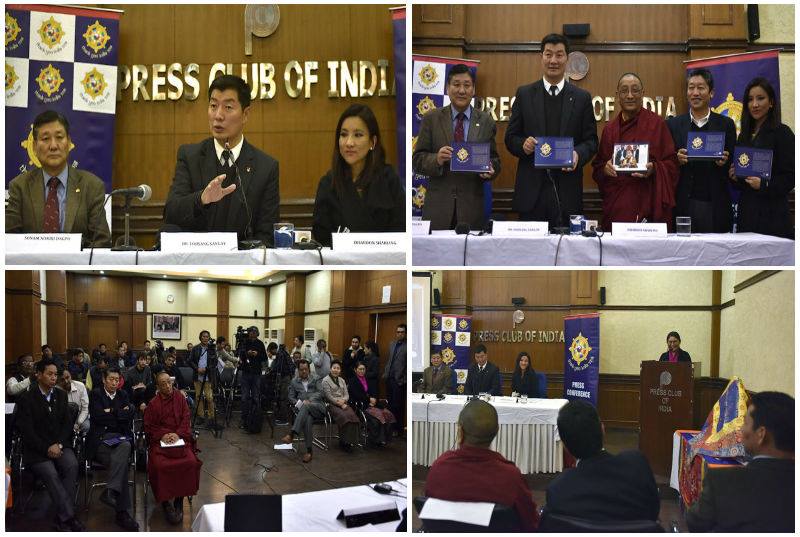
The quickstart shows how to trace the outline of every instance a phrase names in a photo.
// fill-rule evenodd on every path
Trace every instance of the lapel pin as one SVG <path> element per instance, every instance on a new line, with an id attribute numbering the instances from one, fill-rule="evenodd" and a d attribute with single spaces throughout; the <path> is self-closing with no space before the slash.
<path id="1" fill-rule="evenodd" d="M 80 193 L 80 188 L 76 188 L 75 193 Z"/>
<path id="2" fill-rule="evenodd" d="M 252 169 L 250 166 L 247 166 L 245 169 L 246 172 L 249 173 L 253 170 Z"/>

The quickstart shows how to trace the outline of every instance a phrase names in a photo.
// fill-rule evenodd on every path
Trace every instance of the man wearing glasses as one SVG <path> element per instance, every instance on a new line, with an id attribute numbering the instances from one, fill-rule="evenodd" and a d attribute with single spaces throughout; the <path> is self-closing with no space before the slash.
<path id="1" fill-rule="evenodd" d="M 672 226 L 672 214 L 675 203 L 675 192 L 679 176 L 674 144 L 666 122 L 659 116 L 643 107 L 644 86 L 639 76 L 634 73 L 624 73 L 618 82 L 617 95 L 620 113 L 604 127 L 598 152 L 593 162 L 593 178 L 598 185 L 603 202 L 603 230 L 611 230 L 611 222 L 662 222 Z M 615 144 L 630 143 L 634 144 L 648 144 L 648 160 L 645 172 L 624 173 L 615 170 L 613 156 Z"/>
<path id="2" fill-rule="evenodd" d="M 406 390 L 406 358 L 407 354 L 406 335 L 406 324 L 398 324 L 396 331 L 396 339 L 391 342 L 389 348 L 389 357 L 384 372 L 389 408 L 396 418 L 395 428 L 398 436 L 402 434 L 405 424 Z"/>

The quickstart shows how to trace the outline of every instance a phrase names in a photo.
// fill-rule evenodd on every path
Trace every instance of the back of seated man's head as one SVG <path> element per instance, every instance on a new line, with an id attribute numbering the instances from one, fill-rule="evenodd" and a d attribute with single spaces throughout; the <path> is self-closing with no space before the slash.
<path id="1" fill-rule="evenodd" d="M 794 399 L 785 393 L 775 392 L 760 392 L 752 396 L 742 431 L 742 442 L 747 452 L 754 456 L 760 454 L 774 456 L 793 456 L 795 444 L 795 420 Z"/>
<path id="2" fill-rule="evenodd" d="M 603 431 L 597 410 L 587 401 L 573 400 L 564 405 L 559 412 L 557 420 L 557 425 L 560 438 L 570 453 L 577 459 L 584 459 L 597 454 L 603 449 Z"/>
<path id="3" fill-rule="evenodd" d="M 498 417 L 496 409 L 490 404 L 482 400 L 475 399 L 466 404 L 459 415 L 458 422 L 460 434 L 460 443 L 477 447 L 488 448 L 494 439 L 498 431 Z"/>

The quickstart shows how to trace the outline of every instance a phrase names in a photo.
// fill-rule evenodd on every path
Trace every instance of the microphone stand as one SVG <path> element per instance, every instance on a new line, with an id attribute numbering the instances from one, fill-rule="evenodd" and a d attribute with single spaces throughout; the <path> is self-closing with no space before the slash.
<path id="1" fill-rule="evenodd" d="M 236 176 L 237 189 L 239 190 L 246 210 L 247 218 L 247 223 L 245 236 L 244 240 L 239 241 L 239 248 L 245 250 L 260 248 L 264 246 L 263 242 L 257 239 L 253 239 L 252 226 L 252 214 L 247 199 L 243 190 L 243 184 L 240 175 L 238 165 L 234 159 L 228 143 L 227 141 L 225 144 L 225 148 L 228 157 L 233 164 Z"/>
<path id="2" fill-rule="evenodd" d="M 130 216 L 131 200 L 133 196 L 129 194 L 125 194 L 124 215 L 124 235 L 115 241 L 115 246 L 110 249 L 113 251 L 138 251 L 139 249 L 136 245 L 135 240 L 130 235 Z"/>
<path id="3" fill-rule="evenodd" d="M 564 235 L 569 234 L 569 227 L 564 227 L 563 222 L 562 207 L 560 202 L 560 198 L 558 192 L 554 178 L 552 174 L 552 170 L 548 168 L 546 171 L 546 173 L 552 185 L 556 201 L 557 207 L 558 216 L 557 221 L 557 226 L 553 227 L 553 234 Z"/>

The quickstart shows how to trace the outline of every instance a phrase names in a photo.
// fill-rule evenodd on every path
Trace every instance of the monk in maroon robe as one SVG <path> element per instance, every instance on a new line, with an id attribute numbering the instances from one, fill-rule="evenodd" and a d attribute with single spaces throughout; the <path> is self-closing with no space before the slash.
<path id="1" fill-rule="evenodd" d="M 643 108 L 643 85 L 638 76 L 628 72 L 619 80 L 617 93 L 621 110 L 619 114 L 604 127 L 599 148 L 593 163 L 593 178 L 598 185 L 603 202 L 603 229 L 610 231 L 612 222 L 660 222 L 672 227 L 672 214 L 675 203 L 675 193 L 679 176 L 676 153 L 671 135 L 665 121 L 656 114 Z M 612 164 L 614 144 L 629 142 L 649 143 L 647 169 L 646 173 L 627 173 L 615 171 Z"/>
<path id="2" fill-rule="evenodd" d="M 183 497 L 196 495 L 199 485 L 200 468 L 202 463 L 195 454 L 195 444 L 190 427 L 190 412 L 185 396 L 178 390 L 174 390 L 168 373 L 162 371 L 156 378 L 157 394 L 147 406 L 144 415 L 144 428 L 149 444 L 148 475 L 151 487 L 157 500 L 162 503 L 168 521 L 173 524 L 179 524 L 183 517 Z M 183 439 L 185 446 L 162 447 L 162 442 L 167 445 L 175 444 Z"/>

